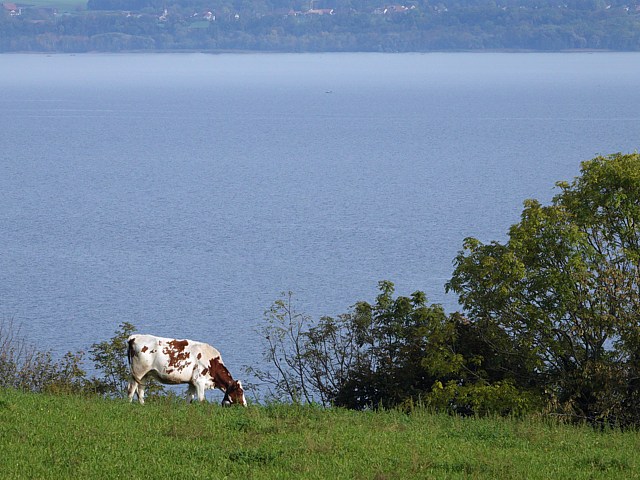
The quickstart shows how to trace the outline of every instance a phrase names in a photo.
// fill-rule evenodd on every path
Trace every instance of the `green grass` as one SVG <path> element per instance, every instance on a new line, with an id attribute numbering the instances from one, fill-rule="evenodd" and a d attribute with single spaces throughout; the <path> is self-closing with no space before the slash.
<path id="1" fill-rule="evenodd" d="M 126 402 L 68 396 L 36 395 L 0 390 L 0 479 L 89 478 L 154 478 L 267 479 L 280 478 L 379 479 L 430 478 L 545 479 L 640 478 L 640 432 L 601 431 L 533 419 L 462 419 L 419 411 L 409 415 L 398 412 L 359 412 L 279 405 L 226 409 L 213 404 L 195 405 L 150 399 L 144 407 Z"/>

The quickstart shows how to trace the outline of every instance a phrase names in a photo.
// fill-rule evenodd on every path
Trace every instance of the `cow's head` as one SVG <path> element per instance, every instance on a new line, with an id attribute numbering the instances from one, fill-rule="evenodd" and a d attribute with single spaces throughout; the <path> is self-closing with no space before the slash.
<path id="1" fill-rule="evenodd" d="M 222 404 L 224 406 L 238 405 L 247 406 L 243 388 L 240 381 L 234 381 L 227 387 L 225 391 L 225 395 L 223 399 Z"/>

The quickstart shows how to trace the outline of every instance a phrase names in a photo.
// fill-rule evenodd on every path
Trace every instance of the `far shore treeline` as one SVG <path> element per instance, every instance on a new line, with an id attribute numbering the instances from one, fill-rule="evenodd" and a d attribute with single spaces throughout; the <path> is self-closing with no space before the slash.
<path id="1" fill-rule="evenodd" d="M 35 0 L 26 3 L 6 1 L 0 9 L 0 52 L 178 51 L 365 52 L 419 52 L 453 50 L 526 50 L 543 51 L 588 50 L 640 51 L 640 0 L 566 0 L 561 2 L 549 0 L 444 0 L 440 1 L 410 0 L 395 3 L 380 0 L 180 0 Z"/>
<path id="2" fill-rule="evenodd" d="M 297 310 L 294 294 L 284 294 L 267 310 L 260 329 L 265 361 L 234 374 L 259 386 L 252 401 L 262 403 L 280 402 L 362 410 L 393 408 L 410 411 L 418 407 L 463 416 L 542 414 L 602 426 L 640 426 L 640 154 L 616 154 L 583 162 L 578 178 L 557 183 L 558 192 L 549 205 L 526 199 L 520 220 L 509 229 L 506 242 L 483 243 L 473 238 L 466 239 L 454 261 L 454 271 L 445 288 L 458 295 L 461 311 L 448 313 L 439 305 L 428 303 L 426 294 L 419 290 L 409 296 L 397 296 L 391 281 L 379 281 L 379 295 L 371 302 L 359 301 L 343 315 L 314 319 Z M 126 337 L 136 328 L 127 322 L 118 326 L 113 338 L 92 344 L 88 354 L 100 376 L 88 377 L 82 368 L 83 352 L 70 353 L 60 360 L 28 346 L 16 333 L 16 326 L 6 319 L 0 322 L 0 387 L 39 392 L 123 397 L 127 378 Z M 149 393 L 168 396 L 158 385 Z"/>

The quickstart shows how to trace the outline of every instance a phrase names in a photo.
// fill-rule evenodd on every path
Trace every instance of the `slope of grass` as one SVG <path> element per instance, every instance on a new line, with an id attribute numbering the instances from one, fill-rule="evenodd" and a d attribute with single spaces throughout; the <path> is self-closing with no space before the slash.
<path id="1" fill-rule="evenodd" d="M 409 415 L 398 412 L 359 412 L 279 405 L 226 409 L 213 404 L 198 405 L 151 399 L 145 406 L 92 398 L 25 394 L 10 390 L 0 390 L 0 479 L 41 478 L 247 478 L 256 479 L 289 478 L 331 479 L 466 478 L 537 479 L 640 478 L 640 432 L 596 431 L 588 427 L 577 427 L 530 419 L 461 419 L 418 411 Z"/>

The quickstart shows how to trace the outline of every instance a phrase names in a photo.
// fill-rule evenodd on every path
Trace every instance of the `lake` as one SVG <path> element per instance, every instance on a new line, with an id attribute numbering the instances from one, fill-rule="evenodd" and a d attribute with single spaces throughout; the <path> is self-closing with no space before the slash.
<path id="1" fill-rule="evenodd" d="M 120 323 L 128 320 L 145 333 L 200 339 L 219 347 L 232 373 L 261 360 L 261 342 L 255 331 L 266 309 L 285 291 L 294 291 L 298 311 L 312 316 L 344 314 L 358 300 L 375 301 L 378 280 L 394 281 L 399 295 L 424 290 L 430 302 L 443 304 L 448 312 L 457 310 L 456 298 L 443 292 L 454 258 L 468 235 L 485 241 L 504 240 L 509 226 L 518 221 L 524 199 L 551 200 L 555 182 L 578 176 L 580 162 L 601 154 L 636 151 L 640 143 L 640 53 L 434 53 L 430 54 L 172 54 L 0 55 L 0 317 L 14 320 L 30 342 L 59 354 L 110 338 Z"/>

